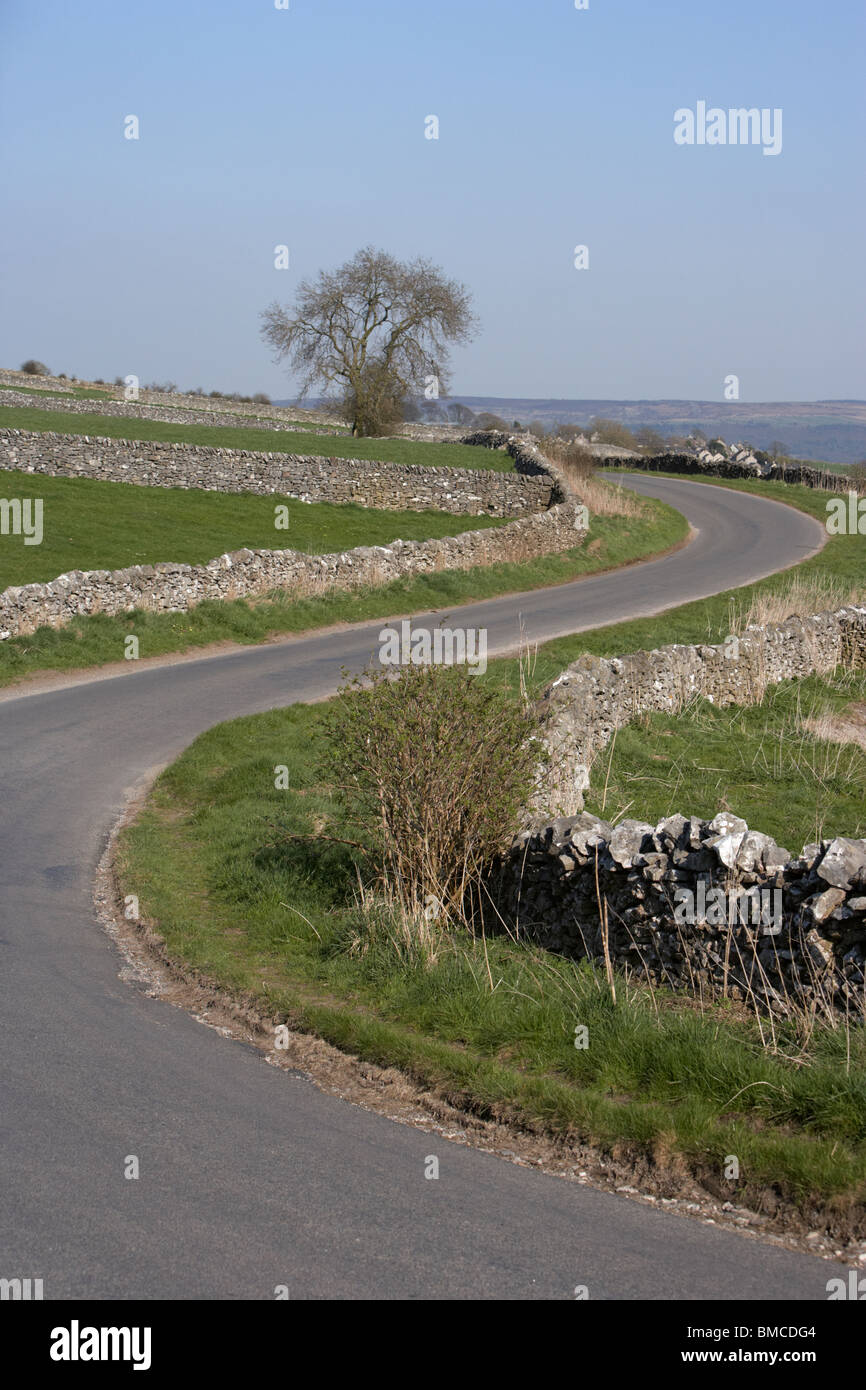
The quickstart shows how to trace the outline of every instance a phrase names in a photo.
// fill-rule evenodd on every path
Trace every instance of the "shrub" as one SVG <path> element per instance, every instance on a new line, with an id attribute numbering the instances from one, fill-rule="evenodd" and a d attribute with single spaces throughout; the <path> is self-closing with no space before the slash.
<path id="1" fill-rule="evenodd" d="M 49 370 L 45 364 L 35 359 L 28 359 L 22 365 L 20 370 L 24 373 L 31 375 L 44 376 L 50 376 Z"/>
<path id="2" fill-rule="evenodd" d="M 530 796 L 542 752 L 532 737 L 536 726 L 518 698 L 463 666 L 409 665 L 390 676 L 379 668 L 345 686 L 324 720 L 326 776 L 336 784 L 348 821 L 358 828 L 376 886 L 410 923 L 468 923 L 478 902 L 485 866 L 511 841 Z"/>

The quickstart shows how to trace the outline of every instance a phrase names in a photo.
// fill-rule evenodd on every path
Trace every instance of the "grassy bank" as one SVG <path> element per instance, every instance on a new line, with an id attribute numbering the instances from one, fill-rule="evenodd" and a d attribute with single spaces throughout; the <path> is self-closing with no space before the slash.
<path id="1" fill-rule="evenodd" d="M 590 1142 L 618 1158 L 633 1159 L 649 1181 L 690 1173 L 717 1195 L 773 1212 L 779 1199 L 793 1205 L 810 1225 L 820 1221 L 847 1235 L 863 1229 L 866 1174 L 866 1043 L 863 1030 L 819 1031 L 813 1037 L 807 1066 L 796 1038 L 782 1027 L 775 1052 L 764 1048 L 754 1021 L 724 1008 L 698 1007 L 660 991 L 619 988 L 616 1003 L 592 969 L 502 936 L 482 942 L 460 932 L 444 939 L 432 965 L 423 962 L 382 934 L 369 934 L 354 904 L 355 860 L 347 845 L 289 838 L 314 832 L 348 837 L 330 787 L 315 768 L 323 709 L 299 706 L 225 724 L 202 735 L 162 777 L 139 820 L 124 832 L 118 853 L 124 891 L 138 894 L 144 917 L 164 936 L 168 951 L 229 990 L 254 999 L 265 1017 L 311 1031 L 366 1060 L 400 1068 L 449 1102 L 573 1144 Z M 740 1179 L 725 1180 L 723 1166 L 732 1153 L 739 1159 Z M 578 1051 L 573 1040 L 578 1023 L 589 1028 L 590 1047 Z M 289 790 L 275 790 L 275 766 L 287 766 Z"/>
<path id="2" fill-rule="evenodd" d="M 357 622 L 396 614 L 454 607 L 470 601 L 557 584 L 648 557 L 682 541 L 688 529 L 681 515 L 663 504 L 649 501 L 638 517 L 593 516 L 585 545 L 523 564 L 502 564 L 465 571 L 442 571 L 411 580 L 401 580 L 378 588 L 298 600 L 279 594 L 260 602 L 235 601 L 207 602 L 186 613 L 153 613 L 140 610 L 116 618 L 100 615 L 76 621 L 61 629 L 42 627 L 36 633 L 0 642 L 0 686 L 40 671 L 80 669 L 122 659 L 126 635 L 138 635 L 142 657 L 189 650 L 220 641 L 262 642 L 272 635 L 297 633 L 341 622 Z M 296 531 L 275 533 L 295 545 Z M 398 534 L 405 535 L 402 519 L 411 514 L 401 512 Z M 377 514 L 365 511 L 360 514 L 365 519 Z M 362 539 L 367 543 L 370 535 L 365 528 Z M 304 514 L 311 509 L 297 503 Z M 305 525 L 302 514 L 296 527 Z M 260 499 L 268 506 L 274 499 Z"/>
<path id="3" fill-rule="evenodd" d="M 275 495 L 232 494 L 213 491 L 157 488 L 85 479 L 51 477 L 10 471 L 0 475 L 5 498 L 32 498 L 36 492 L 43 501 L 44 535 L 41 545 L 25 545 L 22 537 L 5 536 L 0 543 L 0 590 L 8 586 L 50 580 L 69 570 L 117 569 L 132 564 L 150 564 L 159 561 L 201 564 L 229 550 L 244 548 L 291 548 L 311 553 L 337 552 L 361 545 L 383 545 L 395 539 L 426 539 L 504 524 L 499 518 L 455 515 L 432 510 L 422 512 L 369 509 L 350 504 L 305 503 Z M 288 508 L 288 527 L 277 531 L 275 527 L 276 506 Z"/>
<path id="4" fill-rule="evenodd" d="M 365 922 L 355 903 L 356 860 L 333 788 L 317 763 L 323 707 L 295 707 L 219 726 L 200 737 L 161 778 L 141 816 L 122 836 L 119 862 L 125 891 L 138 893 L 144 916 L 165 938 L 168 951 L 231 991 L 254 999 L 265 1017 L 311 1031 L 366 1060 L 401 1069 L 451 1103 L 572 1144 L 589 1142 L 618 1159 L 628 1159 L 654 1190 L 673 1190 L 686 1172 L 718 1196 L 772 1213 L 781 1205 L 808 1226 L 823 1225 L 840 1235 L 866 1234 L 866 1034 L 862 1028 L 815 1029 L 806 1052 L 793 1024 L 781 1023 L 769 1048 L 754 1021 L 729 1003 L 712 1006 L 657 990 L 619 986 L 615 1005 L 603 979 L 590 966 L 559 959 L 507 936 L 478 941 L 461 932 L 445 938 L 432 963 L 422 961 Z M 760 606 L 784 610 L 791 572 L 662 615 L 562 639 L 541 648 L 530 683 L 537 691 L 583 651 L 610 654 L 677 641 L 719 641 Z M 782 814 L 812 816 L 813 805 L 791 801 L 791 763 L 763 761 L 764 783 L 778 771 L 779 788 L 758 787 L 748 765 L 749 742 L 793 719 L 794 687 L 779 687 L 762 710 L 709 712 L 714 767 L 731 794 L 750 793 L 756 826 L 791 842 Z M 862 550 L 856 537 L 835 537 L 794 575 L 829 600 L 863 582 Z M 689 733 L 670 721 L 686 753 L 666 766 L 676 770 L 677 810 L 698 812 L 717 791 L 697 755 L 685 766 Z M 810 713 L 835 711 L 862 690 L 859 676 L 837 685 L 804 682 Z M 828 777 L 824 769 L 825 816 L 854 834 L 847 817 L 857 815 L 856 788 Z M 731 484 L 793 503 L 824 519 L 823 498 L 779 484 Z M 642 780 L 630 814 L 653 817 L 653 796 L 665 800 L 661 777 L 644 800 Z M 494 662 L 485 677 L 518 688 L 517 662 Z M 625 753 L 652 764 L 652 727 L 645 752 L 639 729 Z M 576 1025 L 589 1028 L 589 1049 L 574 1048 Z M 723 1177 L 728 1155 L 739 1158 L 740 1179 Z M 289 789 L 275 789 L 275 766 L 287 766 Z M 781 819 L 767 824 L 760 808 L 767 800 Z M 301 838 L 324 832 L 331 842 Z"/>
<path id="5" fill-rule="evenodd" d="M 503 452 L 467 445 L 421 441 L 406 438 L 356 439 L 346 435 L 325 435 L 285 429 L 276 430 L 222 425 L 170 424 L 151 419 L 41 410 L 36 407 L 0 406 L 0 427 L 152 442 L 182 443 L 226 449 L 290 453 L 446 468 L 513 470 L 512 460 Z"/>

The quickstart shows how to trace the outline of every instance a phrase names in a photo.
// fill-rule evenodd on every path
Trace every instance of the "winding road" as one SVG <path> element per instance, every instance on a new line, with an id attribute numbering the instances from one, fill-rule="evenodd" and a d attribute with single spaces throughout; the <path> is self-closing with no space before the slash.
<path id="1" fill-rule="evenodd" d="M 0 808 L 0 1116 L 0 1278 L 43 1278 L 46 1299 L 273 1299 L 276 1285 L 287 1285 L 292 1298 L 572 1298 L 575 1285 L 587 1285 L 591 1299 L 825 1299 L 825 1282 L 841 1268 L 619 1196 L 557 1179 L 351 1105 L 316 1088 L 306 1077 L 265 1065 L 259 1052 L 225 1037 L 119 979 L 120 957 L 94 916 L 91 898 L 94 867 L 131 788 L 218 720 L 324 696 L 338 686 L 341 667 L 362 669 L 376 644 L 380 622 L 104 677 L 84 675 L 43 691 L 8 691 L 0 702 L 2 801 Z M 461 607 L 460 624 L 487 628 L 490 654 L 515 648 L 521 619 L 528 639 L 540 640 L 663 609 L 743 583 L 798 562 L 821 545 L 822 527 L 792 508 L 731 490 L 678 480 L 634 476 L 627 485 L 678 507 L 697 533 L 688 545 L 667 557 L 564 586 Z M 440 1158 L 440 1181 L 424 1181 L 424 1159 L 432 1151 Z M 139 1156 L 140 1180 L 124 1179 L 125 1156 Z"/>

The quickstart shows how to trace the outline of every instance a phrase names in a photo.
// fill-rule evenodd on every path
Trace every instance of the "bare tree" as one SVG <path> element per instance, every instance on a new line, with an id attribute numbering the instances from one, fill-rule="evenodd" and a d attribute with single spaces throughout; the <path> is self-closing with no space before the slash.
<path id="1" fill-rule="evenodd" d="M 635 439 L 642 448 L 653 454 L 660 454 L 664 452 L 665 444 L 663 436 L 656 430 L 648 426 L 644 426 L 635 431 Z"/>
<path id="2" fill-rule="evenodd" d="M 592 431 L 597 434 L 600 442 L 611 445 L 633 449 L 636 443 L 635 438 L 630 429 L 620 422 L 603 417 L 595 417 L 591 423 Z"/>
<path id="3" fill-rule="evenodd" d="M 301 377 L 300 396 L 305 397 L 316 383 L 339 395 L 355 435 L 376 433 L 400 417 L 405 398 L 429 385 L 434 377 L 437 395 L 447 394 L 448 345 L 469 341 L 477 327 L 467 288 L 445 277 L 442 270 L 423 258 L 402 263 L 387 253 L 367 246 L 334 272 L 320 272 L 317 281 L 300 283 L 293 308 L 273 302 L 262 314 L 262 336 L 273 349 L 276 361 L 288 360 L 291 369 Z"/>

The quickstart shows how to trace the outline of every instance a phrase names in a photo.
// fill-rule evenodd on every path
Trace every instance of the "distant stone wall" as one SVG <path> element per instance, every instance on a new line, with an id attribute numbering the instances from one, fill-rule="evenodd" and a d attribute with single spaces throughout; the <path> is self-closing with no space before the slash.
<path id="1" fill-rule="evenodd" d="M 138 608 L 154 611 L 183 611 L 205 600 L 260 597 L 277 590 L 292 598 L 384 584 L 396 579 L 448 570 L 463 570 L 496 563 L 525 561 L 580 545 L 587 535 L 583 507 L 564 501 L 543 512 L 517 519 L 502 527 L 465 532 L 456 536 L 422 541 L 397 540 L 386 546 L 360 547 L 340 554 L 310 555 L 298 551 L 240 550 L 217 558 L 205 565 L 162 564 L 135 566 L 119 571 L 71 572 L 49 583 L 7 588 L 0 596 L 0 640 L 31 631 L 41 625 L 59 626 L 73 618 L 97 613 L 118 614 Z"/>
<path id="2" fill-rule="evenodd" d="M 151 390 L 141 386 L 139 390 L 139 402 L 175 407 L 188 406 L 194 409 L 199 408 L 217 416 L 224 413 L 242 416 L 268 417 L 280 421 L 293 418 L 306 424 L 328 426 L 345 425 L 332 411 L 298 406 L 285 407 L 253 402 L 232 401 L 224 397 L 200 396 L 182 392 L 168 392 Z M 119 392 L 123 389 L 104 382 L 76 381 L 54 377 L 42 377 L 0 368 L 0 383 L 19 387 L 21 391 L 46 390 L 69 394 L 80 388 Z M 67 402 L 62 402 L 60 408 L 74 410 L 80 398 L 73 397 Z"/>
<path id="3" fill-rule="evenodd" d="M 0 405 L 23 407 L 61 413 L 93 414 L 102 417 L 152 420 L 164 423 L 187 425 L 199 424 L 217 428 L 239 428 L 297 432 L 299 428 L 305 433 L 333 435 L 339 431 L 324 425 L 302 420 L 293 421 L 289 412 L 285 409 L 280 417 L 271 413 L 255 416 L 252 410 L 231 409 L 226 403 L 220 410 L 207 407 L 203 398 L 198 409 L 192 406 L 184 408 L 178 405 L 154 404 L 142 399 L 135 401 L 100 400 L 67 395 L 62 399 L 22 390 L 0 392 Z M 264 413 L 268 407 L 257 407 Z"/>
<path id="4" fill-rule="evenodd" d="M 649 458 L 635 456 L 626 460 L 619 457 L 608 456 L 598 461 L 605 467 L 620 467 L 631 470 L 657 471 L 695 476 L 712 476 L 727 479 L 763 479 L 839 492 L 858 489 L 858 481 L 847 475 L 806 465 L 769 463 L 741 464 L 729 460 L 713 463 L 700 460 L 691 455 L 675 454 L 664 454 Z"/>
<path id="5" fill-rule="evenodd" d="M 515 473 L 488 469 L 458 469 L 315 456 L 102 438 L 75 435 L 0 429 L 0 468 L 59 476 L 83 477 L 148 486 L 210 489 L 218 491 L 284 495 L 312 502 L 355 503 L 362 506 L 393 510 L 438 510 L 461 515 L 524 516 L 544 509 L 564 495 L 551 467 L 530 446 L 515 447 Z"/>
<path id="6" fill-rule="evenodd" d="M 843 1013 L 855 1021 L 864 1017 L 864 968 L 866 964 L 866 840 L 841 838 L 805 846 L 797 857 L 735 816 L 723 812 L 710 822 L 674 814 L 654 826 L 631 819 L 614 826 L 585 812 L 524 831 L 489 876 L 488 888 L 496 910 L 490 913 L 491 930 L 503 929 L 564 955 L 593 960 L 603 971 L 607 960 L 641 984 L 649 981 L 710 999 L 729 998 L 780 1018 L 805 1008 L 822 1014 Z"/>
<path id="7" fill-rule="evenodd" d="M 748 627 L 744 633 L 715 645 L 669 645 L 610 659 L 586 654 L 570 665 L 546 691 L 538 705 L 542 740 L 550 755 L 549 772 L 539 793 L 539 807 L 567 814 L 582 808 L 592 761 L 617 729 L 647 711 L 677 712 L 691 697 L 702 696 L 720 705 L 745 704 L 761 699 L 768 685 L 814 673 L 831 673 L 838 665 L 866 666 L 866 607 L 851 607 L 804 618 L 793 616 L 782 623 Z"/>

